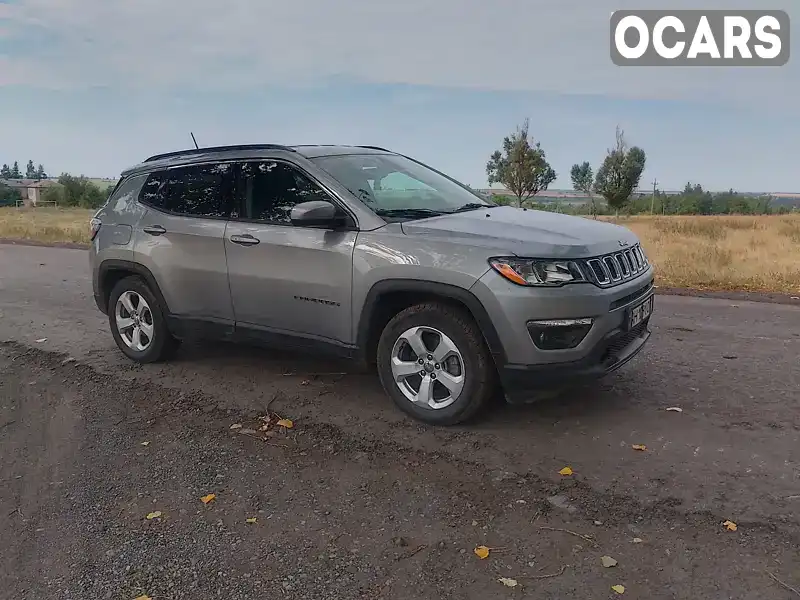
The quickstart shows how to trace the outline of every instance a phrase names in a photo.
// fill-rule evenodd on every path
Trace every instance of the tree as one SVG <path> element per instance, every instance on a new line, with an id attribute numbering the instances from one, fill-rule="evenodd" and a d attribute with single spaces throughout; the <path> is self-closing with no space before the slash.
<path id="1" fill-rule="evenodd" d="M 489 185 L 500 183 L 513 193 L 517 201 L 517 206 L 521 207 L 523 201 L 535 196 L 539 191 L 546 190 L 551 183 L 556 179 L 556 174 L 546 160 L 545 153 L 539 142 L 534 142 L 529 136 L 529 120 L 525 119 L 524 123 L 510 136 L 504 138 L 502 151 L 498 150 L 491 155 L 486 167 Z"/>
<path id="2" fill-rule="evenodd" d="M 34 164 L 32 160 L 29 160 L 26 166 L 26 171 L 25 178 L 28 179 L 35 179 L 36 175 L 36 170 Z"/>
<path id="3" fill-rule="evenodd" d="M 13 179 L 21 179 L 22 177 L 19 167 L 19 165 L 17 161 L 15 161 L 12 166 L 11 171 L 10 178 Z"/>
<path id="4" fill-rule="evenodd" d="M 99 208 L 107 199 L 107 195 L 96 185 L 83 176 L 74 176 L 64 173 L 58 178 L 58 182 L 61 186 L 60 194 L 61 198 L 60 202 L 67 206 L 80 206 L 86 208 Z"/>
<path id="5" fill-rule="evenodd" d="M 22 200 L 22 197 L 19 191 L 15 189 L 0 183 L 0 206 L 15 206 L 17 202 Z"/>
<path id="6" fill-rule="evenodd" d="M 606 199 L 609 207 L 613 209 L 618 217 L 619 210 L 625 206 L 638 186 L 646 163 L 646 156 L 644 151 L 636 146 L 629 148 L 624 136 L 624 131 L 617 127 L 616 134 L 616 147 L 608 150 L 607 155 L 602 165 L 598 170 L 595 181 L 595 190 Z"/>
<path id="7" fill-rule="evenodd" d="M 35 177 L 36 179 L 40 181 L 48 178 L 48 177 L 44 169 L 42 164 L 39 164 L 36 170 Z"/>
<path id="8" fill-rule="evenodd" d="M 3 164 L 1 169 L 0 167 L 0 178 L 5 179 L 10 179 L 11 177 L 11 170 L 8 164 Z"/>
<path id="9" fill-rule="evenodd" d="M 591 205 L 591 212 L 594 218 L 597 219 L 597 209 L 595 200 L 592 191 L 594 176 L 592 168 L 589 162 L 583 162 L 585 163 L 573 165 L 571 169 L 571 178 L 574 190 L 584 193 L 590 201 Z"/>

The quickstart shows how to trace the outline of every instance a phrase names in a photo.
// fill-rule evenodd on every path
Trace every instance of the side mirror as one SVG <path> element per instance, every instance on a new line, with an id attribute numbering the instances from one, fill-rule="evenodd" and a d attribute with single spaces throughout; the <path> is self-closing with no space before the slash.
<path id="1" fill-rule="evenodd" d="M 291 223 L 296 226 L 303 227 L 334 227 L 343 224 L 344 221 L 337 209 L 332 203 L 325 201 L 309 201 L 298 204 L 291 209 L 290 216 Z"/>

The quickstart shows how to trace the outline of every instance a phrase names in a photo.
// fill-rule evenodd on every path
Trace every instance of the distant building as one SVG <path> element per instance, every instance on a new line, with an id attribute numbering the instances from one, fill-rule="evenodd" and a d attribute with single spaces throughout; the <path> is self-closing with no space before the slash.
<path id="1" fill-rule="evenodd" d="M 18 191 L 21 194 L 23 205 L 27 207 L 34 207 L 40 202 L 43 191 L 49 187 L 61 185 L 55 181 L 48 179 L 39 180 L 31 179 L 0 179 L 0 183 Z"/>

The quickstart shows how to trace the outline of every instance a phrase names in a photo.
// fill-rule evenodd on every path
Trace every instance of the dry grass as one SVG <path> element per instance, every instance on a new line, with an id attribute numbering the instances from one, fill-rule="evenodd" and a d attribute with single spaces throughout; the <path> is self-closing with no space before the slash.
<path id="1" fill-rule="evenodd" d="M 644 216 L 615 219 L 611 220 L 631 229 L 639 236 L 649 257 L 656 267 L 658 284 L 665 287 L 677 287 L 707 290 L 736 290 L 774 292 L 800 295 L 800 215 L 783 216 L 655 217 Z M 88 223 L 93 211 L 78 209 L 46 209 L 24 210 L 0 207 L 0 238 L 29 239 L 46 242 L 71 242 L 88 243 Z"/>
<path id="2" fill-rule="evenodd" d="M 656 267 L 659 286 L 715 290 L 736 290 L 785 293 L 800 296 L 800 215 L 781 216 L 706 216 L 638 217 L 622 218 L 614 221 L 634 231 L 640 238 L 648 256 Z"/>
<path id="3" fill-rule="evenodd" d="M 21 209 L 13 208 L 0 208 L 0 238 L 7 239 L 26 239 L 44 242 L 62 242 L 89 243 L 89 232 L 88 223 L 94 211 L 83 209 L 57 209 L 51 208 Z"/>

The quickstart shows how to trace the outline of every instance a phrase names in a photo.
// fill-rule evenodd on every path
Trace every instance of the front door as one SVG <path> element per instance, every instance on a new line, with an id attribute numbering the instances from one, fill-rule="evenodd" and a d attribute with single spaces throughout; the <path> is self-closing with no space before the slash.
<path id="1" fill-rule="evenodd" d="M 289 213 L 296 204 L 313 200 L 336 201 L 307 175 L 289 163 L 273 160 L 240 162 L 237 180 L 238 215 L 234 214 L 226 229 L 225 241 L 230 287 L 237 330 L 252 330 L 270 334 L 287 334 L 324 342 L 347 345 L 352 343 L 351 315 L 352 259 L 357 232 L 353 231 L 340 231 L 292 226 Z"/>

